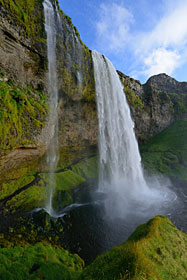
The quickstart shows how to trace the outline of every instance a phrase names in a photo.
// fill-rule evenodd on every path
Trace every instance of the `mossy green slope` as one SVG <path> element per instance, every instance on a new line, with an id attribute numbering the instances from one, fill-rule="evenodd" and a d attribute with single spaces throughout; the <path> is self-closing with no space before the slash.
<path id="1" fill-rule="evenodd" d="M 187 135 L 187 119 L 184 119 L 176 121 L 170 126 L 160 133 L 154 137 L 148 139 L 146 144 L 140 146 L 141 156 L 142 154 L 142 160 L 146 168 L 151 171 L 155 171 L 160 172 L 171 177 L 187 181 L 187 141 L 186 143 Z"/>
<path id="2" fill-rule="evenodd" d="M 157 216 L 149 221 L 148 223 L 140 225 L 127 241 L 119 246 L 113 248 L 104 254 L 100 256 L 90 265 L 85 269 L 80 279 L 91 280 L 95 279 L 100 280 L 123 280 L 127 279 L 136 280 L 146 280 L 144 279 L 153 280 L 180 280 L 187 279 L 187 257 L 186 253 L 187 247 L 187 235 L 179 231 L 170 221 L 167 217 L 161 216 Z"/>
<path id="3" fill-rule="evenodd" d="M 0 202 L 7 199 L 6 198 L 12 195 L 11 199 L 7 200 L 4 206 L 4 211 L 7 212 L 12 213 L 19 209 L 21 209 L 25 211 L 29 211 L 35 208 L 39 207 L 43 207 L 45 204 L 47 192 L 47 186 L 49 182 L 49 174 L 42 171 L 37 171 L 35 170 L 28 172 L 28 169 L 24 169 L 22 175 L 12 180 L 9 179 L 6 183 L 0 184 Z M 54 204 L 54 208 L 57 210 L 72 203 L 73 203 L 73 189 L 77 187 L 82 183 L 86 182 L 87 179 L 96 179 L 98 175 L 97 157 L 90 157 L 92 158 L 85 159 L 75 164 L 70 165 L 57 170 L 54 178 L 56 187 L 54 191 L 54 196 L 53 200 Z M 37 183 L 31 184 L 29 188 L 24 189 L 25 186 L 33 182 L 36 176 L 38 178 Z M 14 196 L 13 194 L 20 189 L 24 190 Z"/>
<path id="4" fill-rule="evenodd" d="M 5 82 L 0 81 L 0 149 L 11 149 L 17 146 L 32 143 L 33 138 L 41 129 L 44 125 L 45 120 L 47 111 L 47 101 L 45 95 L 40 91 L 35 90 L 30 86 L 26 88 L 23 88 L 15 84 L 11 81 Z"/>
<path id="5" fill-rule="evenodd" d="M 44 183 L 43 185 L 41 181 L 36 185 L 34 185 L 22 191 L 7 201 L 3 208 L 4 212 L 14 213 L 16 210 L 21 209 L 25 211 L 28 211 L 35 208 L 40 207 L 44 204 L 45 196 Z M 18 191 L 25 186 L 29 184 L 31 184 L 35 177 L 30 173 L 25 175 L 19 179 L 18 180 L 14 180 L 9 183 L 5 184 L 0 185 L 0 201 L 13 194 L 17 191 Z"/>
<path id="6" fill-rule="evenodd" d="M 78 255 L 72 255 L 66 251 L 62 249 L 53 248 L 51 245 L 43 245 L 41 242 L 33 246 L 28 246 L 25 248 L 19 246 L 12 248 L 0 248 L 0 280 L 16 280 L 31 279 L 36 280 L 43 279 L 47 280 L 56 279 L 61 279 L 65 280 L 76 279 L 80 274 L 82 270 L 84 263 L 79 257 Z"/>
<path id="7" fill-rule="evenodd" d="M 97 156 L 82 160 L 79 162 L 70 166 L 62 172 L 58 171 L 55 175 L 56 188 L 54 192 L 53 201 L 53 205 L 54 209 L 58 210 L 59 206 L 61 208 L 70 204 L 73 203 L 73 190 L 81 184 L 85 182 L 89 179 L 96 179 L 98 176 L 98 165 L 97 163 L 98 159 Z M 44 177 L 47 178 L 45 173 Z"/>

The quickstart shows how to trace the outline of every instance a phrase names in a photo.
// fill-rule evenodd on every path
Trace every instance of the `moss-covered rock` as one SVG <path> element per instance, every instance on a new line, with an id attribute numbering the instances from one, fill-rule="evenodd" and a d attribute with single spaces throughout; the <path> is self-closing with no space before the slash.
<path id="1" fill-rule="evenodd" d="M 187 258 L 186 254 L 187 242 L 187 235 L 179 231 L 170 221 L 167 217 L 161 216 L 157 216 L 145 224 L 139 226 L 133 234 L 129 237 L 128 241 L 110 250 L 104 254 L 96 258 L 96 260 L 84 270 L 80 279 L 91 280 L 91 279 L 104 280 L 104 279 L 109 280 L 126 279 L 130 280 L 147 279 L 153 280 L 160 279 L 158 280 L 177 279 L 186 279 L 187 275 Z"/>
<path id="2" fill-rule="evenodd" d="M 98 158 L 96 157 L 90 157 L 92 158 L 85 159 L 75 164 L 73 164 L 66 168 L 61 170 L 61 169 L 57 170 L 57 172 L 54 177 L 56 187 L 55 188 L 53 198 L 53 206 L 56 211 L 57 211 L 70 204 L 73 203 L 73 193 L 74 189 L 89 179 L 97 179 L 98 175 Z M 47 177 L 46 174 L 43 175 L 46 181 L 48 181 L 48 176 Z"/>
<path id="3" fill-rule="evenodd" d="M 43 4 L 42 6 L 43 1 L 41 0 L 37 1 L 35 0 L 31 0 L 27 1 L 27 3 L 23 0 L 16 1 L 10 0 L 0 0 L 0 5 L 5 9 L 0 11 L 6 13 L 7 17 L 8 20 L 13 24 L 20 26 L 20 29 L 22 33 L 22 36 L 28 38 L 35 47 L 37 46 L 37 43 L 44 42 L 44 36 L 45 36 L 43 20 Z"/>
<path id="4" fill-rule="evenodd" d="M 29 172 L 27 168 L 22 168 L 20 175 L 19 172 L 14 179 L 10 179 L 6 180 L 0 184 L 0 210 L 9 213 L 13 213 L 17 211 L 30 211 L 38 207 L 44 207 L 46 202 L 48 193 L 47 191 L 50 177 L 48 171 L 40 171 L 35 169 Z M 53 208 L 57 211 L 70 204 L 73 203 L 73 190 L 88 179 L 96 179 L 98 175 L 98 161 L 97 157 L 92 157 L 87 159 L 81 160 L 77 163 L 73 163 L 68 166 L 59 169 L 55 171 L 53 179 L 54 179 L 54 186 L 55 186 L 53 198 Z"/>
<path id="5" fill-rule="evenodd" d="M 124 91 L 129 104 L 132 104 L 130 105 L 135 107 L 133 108 L 141 107 L 142 111 L 143 110 L 144 104 L 143 104 L 141 99 L 136 95 L 135 91 L 134 91 L 130 88 L 126 86 L 124 86 Z"/>
<path id="6" fill-rule="evenodd" d="M 47 112 L 47 103 L 46 96 L 40 91 L 34 90 L 32 86 L 25 88 L 23 88 L 11 82 L 4 82 L 0 81 L 0 149 L 9 150 L 22 145 L 22 146 L 34 143 L 35 138 L 41 131 L 44 126 Z"/>
<path id="7" fill-rule="evenodd" d="M 0 187 L 1 192 L 0 193 L 0 211 L 8 214 L 13 213 L 19 210 L 20 211 L 29 211 L 35 208 L 39 207 L 43 207 L 46 198 L 45 195 L 45 190 L 44 185 L 42 181 L 37 173 L 34 174 L 33 173 L 27 174 L 26 174 L 19 178 L 20 179 L 12 180 L 8 183 L 3 183 Z"/>

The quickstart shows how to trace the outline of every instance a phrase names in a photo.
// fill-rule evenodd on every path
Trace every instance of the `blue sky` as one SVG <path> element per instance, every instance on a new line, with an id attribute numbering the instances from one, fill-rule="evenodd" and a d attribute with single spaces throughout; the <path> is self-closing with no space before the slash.
<path id="1" fill-rule="evenodd" d="M 72 18 L 72 22 L 77 28 L 84 43 L 91 49 L 95 49 L 107 56 L 112 62 L 115 68 L 130 76 L 139 80 L 143 83 L 152 75 L 160 73 L 166 73 L 180 81 L 187 81 L 187 0 L 138 0 L 134 1 L 130 0 L 59 0 L 60 6 L 65 13 Z"/>

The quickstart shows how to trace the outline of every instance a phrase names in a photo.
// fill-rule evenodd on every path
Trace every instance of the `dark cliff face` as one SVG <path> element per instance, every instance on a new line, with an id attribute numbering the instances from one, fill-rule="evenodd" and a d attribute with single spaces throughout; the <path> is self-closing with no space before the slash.
<path id="1" fill-rule="evenodd" d="M 45 152 L 50 140 L 50 128 L 48 124 L 47 87 L 47 54 L 46 35 L 44 27 L 44 14 L 42 1 L 30 0 L 29 5 L 25 5 L 25 1 L 0 0 L 0 99 L 4 100 L 0 104 L 0 176 L 6 173 L 4 171 L 15 173 L 20 164 L 24 166 L 28 166 Z M 83 150 L 87 155 L 97 143 L 97 120 L 92 59 L 89 49 L 83 44 L 77 31 L 73 25 L 70 18 L 61 11 L 56 1 L 52 1 L 56 12 L 57 42 L 57 67 L 59 94 L 59 105 L 58 109 L 59 121 L 59 138 L 61 153 L 61 158 L 59 162 L 64 164 L 64 161 L 71 161 L 80 156 Z M 59 12 L 60 17 L 57 14 L 57 9 Z"/>
<path id="2" fill-rule="evenodd" d="M 173 78 L 164 73 L 156 75 L 155 75 L 149 78 L 147 82 L 146 81 L 146 85 L 153 85 L 160 89 L 160 90 L 164 91 L 168 93 L 185 94 L 187 94 L 187 82 L 179 82 Z"/>
<path id="3" fill-rule="evenodd" d="M 59 125 L 60 129 L 59 134 L 59 142 L 62 149 L 66 148 L 70 148 L 81 150 L 97 144 L 97 117 L 95 99 L 95 90 L 92 59 L 91 53 L 87 47 L 83 44 L 77 31 L 73 25 L 70 18 L 69 18 L 62 12 L 60 12 L 60 19 L 57 23 L 57 66 L 59 90 Z"/>
<path id="4" fill-rule="evenodd" d="M 183 118 L 187 116 L 187 83 L 181 83 L 170 77 L 165 74 L 160 74 L 152 77 L 143 85 L 138 81 L 131 78 L 118 71 L 118 73 L 123 84 L 125 93 L 130 106 L 132 116 L 135 122 L 135 130 L 136 134 L 139 139 L 150 137 L 155 135 L 171 124 L 175 119 L 179 119 Z"/>
<path id="5" fill-rule="evenodd" d="M 23 86 L 31 84 L 36 88 L 43 88 L 45 71 L 47 66 L 46 61 L 45 35 L 43 21 L 43 12 L 42 1 L 38 1 L 32 0 L 30 4 L 29 8 L 21 2 L 8 0 L 7 1 L 1 0 L 0 3 L 0 37 L 1 41 L 0 48 L 0 72 L 5 74 L 7 79 L 14 79 L 16 83 L 18 83 Z"/>
<path id="6" fill-rule="evenodd" d="M 20 164 L 27 169 L 29 165 L 33 166 L 33 160 L 35 161 L 44 151 L 42 143 L 41 135 L 47 119 L 47 97 L 44 88 L 46 71 L 47 67 L 45 41 L 45 37 L 43 21 L 43 12 L 42 1 L 31 0 L 27 6 L 24 1 L 0 0 L 0 180 L 6 181 L 10 178 L 19 176 Z"/>
<path id="7" fill-rule="evenodd" d="M 23 1 L 0 0 L 0 82 L 6 84 L 7 91 L 18 90 L 22 91 L 29 102 L 30 98 L 27 93 L 28 86 L 36 101 L 41 99 L 42 94 L 45 98 L 46 103 L 41 105 L 46 112 L 45 116 L 39 116 L 37 120 L 43 123 L 35 128 L 34 122 L 29 122 L 29 127 L 34 126 L 30 135 L 24 133 L 26 124 L 18 117 L 19 127 L 21 131 L 18 132 L 18 125 L 14 123 L 14 131 L 8 139 L 0 141 L 4 143 L 2 148 L 7 151 L 22 146 L 26 143 L 35 147 L 40 151 L 44 152 L 47 147 L 49 140 L 48 133 L 50 128 L 46 125 L 48 120 L 46 102 L 47 104 L 47 55 L 46 36 L 44 28 L 44 15 L 42 1 L 30 0 L 29 5 L 25 5 Z M 70 18 L 61 11 L 56 1 L 52 1 L 56 12 L 57 44 L 57 64 L 59 95 L 59 133 L 61 148 L 66 148 L 79 147 L 80 150 L 96 144 L 97 140 L 97 122 L 93 70 L 91 54 L 88 48 L 83 44 L 77 31 L 73 25 Z M 7 117 L 1 125 L 9 125 L 10 121 Z M 7 109 L 9 105 L 7 102 L 0 110 Z M 16 115 L 16 110 L 9 112 Z M 17 99 L 17 106 L 20 105 Z M 14 86 L 9 86 L 11 82 Z M 57 14 L 58 9 L 59 17 Z M 37 111 L 37 108 L 33 110 Z"/>
<path id="8" fill-rule="evenodd" d="M 160 89 L 161 94 L 166 96 L 173 106 L 173 119 L 179 119 L 186 118 L 187 116 L 187 82 L 179 82 L 177 81 L 173 78 L 165 74 L 160 74 L 152 77 L 148 79 L 147 83 L 144 86 L 145 91 L 148 95 L 151 90 L 151 89 L 155 89 L 158 92 Z"/>

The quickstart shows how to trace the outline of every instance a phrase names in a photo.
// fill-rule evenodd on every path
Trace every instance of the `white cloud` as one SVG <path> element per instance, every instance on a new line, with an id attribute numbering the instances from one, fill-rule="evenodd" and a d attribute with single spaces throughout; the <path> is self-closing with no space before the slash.
<path id="1" fill-rule="evenodd" d="M 148 76 L 164 72 L 170 75 L 174 72 L 176 68 L 180 66 L 185 61 L 181 59 L 185 56 L 185 50 L 187 43 L 187 0 L 183 1 L 175 2 L 175 10 L 169 9 L 157 24 L 154 29 L 150 32 L 145 33 L 140 35 L 136 39 L 134 43 L 135 48 L 135 54 L 139 56 L 143 64 L 143 68 L 146 69 L 142 72 L 146 76 Z M 136 40 L 139 39 L 139 44 L 137 48 Z"/>
<path id="2" fill-rule="evenodd" d="M 101 4 L 100 7 L 99 16 L 99 20 L 96 25 L 98 39 L 99 45 L 101 45 L 103 49 L 106 49 L 110 51 L 119 51 L 125 47 L 128 43 L 130 35 L 129 31 L 130 25 L 133 21 L 133 15 L 122 5 L 121 5 L 114 3 L 108 3 L 106 4 Z"/>
<path id="3" fill-rule="evenodd" d="M 175 51 L 166 50 L 165 48 L 160 48 L 153 50 L 144 60 L 144 64 L 147 69 L 143 73 L 147 76 L 149 76 L 161 73 L 166 73 L 169 75 L 171 75 L 180 62 L 180 55 Z"/>
<path id="4" fill-rule="evenodd" d="M 166 1 L 168 2 L 162 1 L 164 10 L 163 15 L 159 20 L 151 31 L 147 32 L 140 30 L 137 25 L 135 31 L 134 29 L 135 17 L 138 14 L 133 15 L 123 4 L 109 3 L 100 5 L 99 20 L 96 25 L 97 33 L 97 37 L 99 42 L 100 50 L 106 53 L 115 53 L 119 52 L 119 57 L 128 52 L 134 56 L 134 64 L 131 68 L 132 72 L 137 73 L 133 67 L 137 67 L 139 64 L 139 71 L 140 75 L 148 76 L 164 72 L 170 75 L 183 63 L 187 62 L 186 50 L 187 42 L 187 0 L 177 0 L 179 1 L 170 0 Z"/>
<path id="5" fill-rule="evenodd" d="M 165 14 L 152 31 L 144 34 L 141 40 L 140 47 L 140 48 L 145 50 L 149 49 L 153 47 L 165 47 L 165 48 L 170 46 L 174 47 L 178 47 L 187 43 L 187 1 L 186 1 L 181 4 L 178 7 L 176 2 L 176 5 L 175 10 L 171 11 L 170 12 Z"/>

